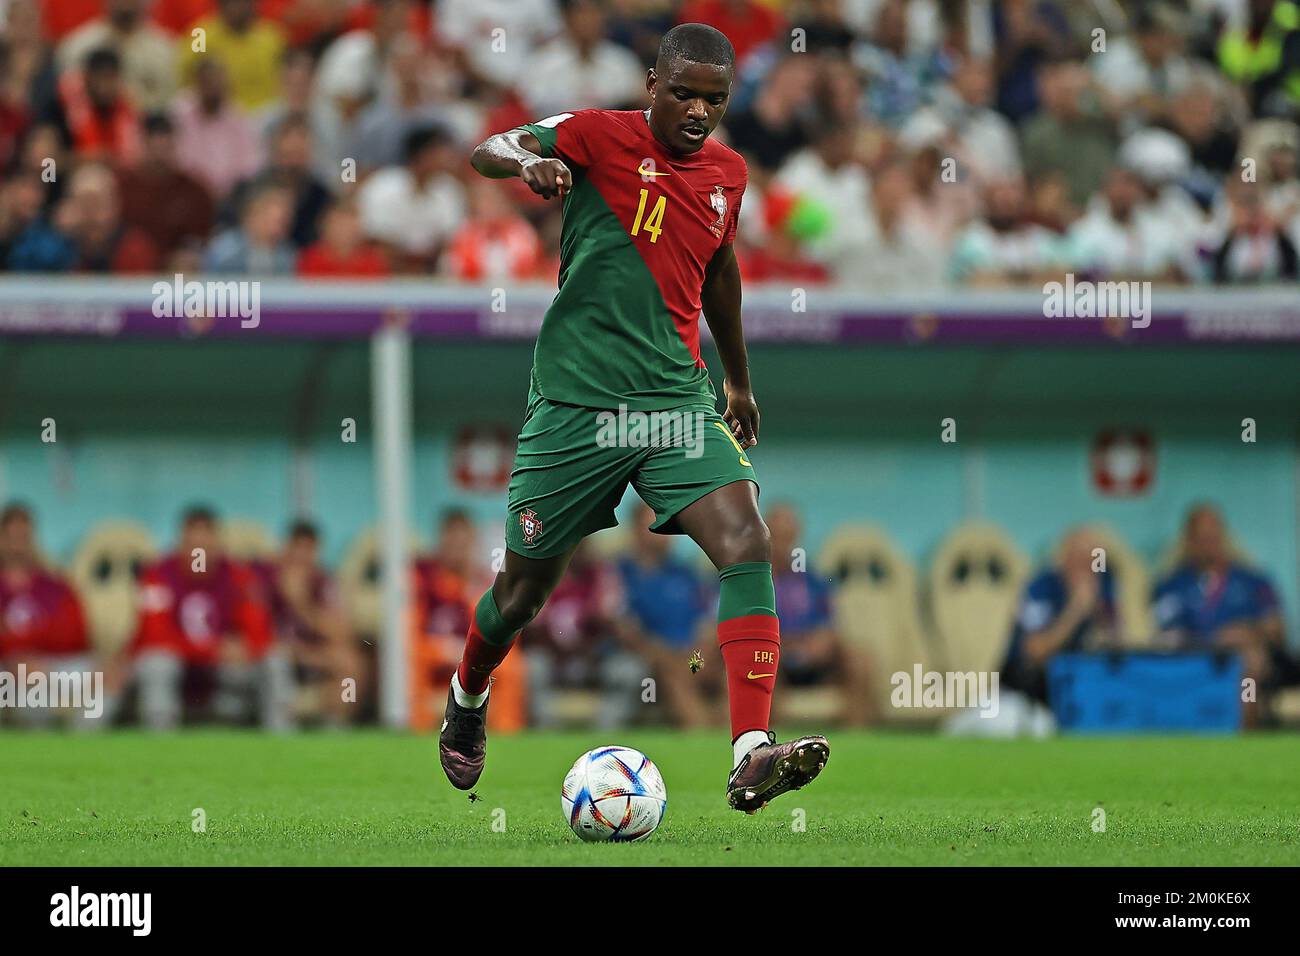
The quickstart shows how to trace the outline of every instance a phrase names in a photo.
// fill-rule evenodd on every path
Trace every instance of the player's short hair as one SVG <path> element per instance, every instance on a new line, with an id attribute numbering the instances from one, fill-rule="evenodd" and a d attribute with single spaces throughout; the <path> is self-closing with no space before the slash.
<path id="1" fill-rule="evenodd" d="M 288 540 L 292 541 L 302 538 L 306 538 L 319 543 L 320 535 L 317 525 L 311 520 L 304 518 L 299 518 L 292 522 L 288 530 Z"/>
<path id="2" fill-rule="evenodd" d="M 25 502 L 13 501 L 6 504 L 0 512 L 0 528 L 8 527 L 14 520 L 23 520 L 30 524 L 34 523 L 31 509 Z"/>
<path id="3" fill-rule="evenodd" d="M 684 61 L 726 67 L 734 72 L 735 62 L 735 50 L 729 39 L 719 30 L 702 23 L 684 23 L 670 29 L 661 39 L 655 66 L 657 73 L 666 74 L 677 61 Z"/>
<path id="4" fill-rule="evenodd" d="M 194 504 L 187 507 L 182 513 L 181 522 L 182 527 L 188 527 L 194 524 L 206 524 L 212 527 L 216 526 L 218 522 L 217 514 L 211 506 L 204 504 Z"/>

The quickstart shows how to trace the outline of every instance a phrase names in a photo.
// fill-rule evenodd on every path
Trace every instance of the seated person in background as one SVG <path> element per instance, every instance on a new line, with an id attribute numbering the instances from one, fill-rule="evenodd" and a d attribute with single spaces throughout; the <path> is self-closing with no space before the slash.
<path id="1" fill-rule="evenodd" d="M 1162 641 L 1183 650 L 1232 650 L 1242 657 L 1245 675 L 1264 688 L 1297 681 L 1296 665 L 1286 654 L 1280 605 L 1275 588 L 1266 576 L 1233 560 L 1222 515 L 1214 505 L 1197 504 L 1187 513 L 1182 534 L 1180 566 L 1156 586 L 1153 598 L 1155 616 Z M 1256 715 L 1253 705 L 1247 705 L 1247 721 L 1253 722 Z"/>
<path id="2" fill-rule="evenodd" d="M 361 689 L 370 687 L 362 674 L 360 657 L 348 621 L 339 602 L 330 573 L 319 564 L 319 531 L 310 521 L 298 520 L 291 527 L 283 550 L 275 561 L 255 564 L 267 596 L 275 641 L 283 648 L 293 666 L 296 686 L 317 689 L 321 716 L 330 726 L 341 726 L 355 720 L 359 709 L 357 702 Z M 351 694 L 344 694 L 344 679 L 352 680 Z"/>
<path id="3" fill-rule="evenodd" d="M 268 729 L 287 729 L 291 719 L 292 679 L 287 658 L 275 651 L 270 617 L 255 575 L 244 565 L 222 554 L 216 515 L 202 506 L 189 509 L 183 516 L 178 549 L 142 573 L 139 628 L 130 648 L 141 721 L 148 730 L 164 730 L 176 727 L 187 710 L 228 720 L 241 720 L 250 691 L 255 698 L 261 723 Z"/>
<path id="4" fill-rule="evenodd" d="M 648 530 L 656 517 L 652 509 L 643 504 L 637 508 L 632 550 L 617 563 L 626 597 L 627 614 L 622 618 L 620 636 L 628 650 L 644 660 L 664 695 L 670 721 L 676 726 L 690 729 L 722 722 L 722 678 L 726 675 L 713 636 L 712 601 L 704 579 L 688 564 L 671 556 L 672 538 Z M 694 649 L 710 648 L 705 665 L 693 675 L 688 664 Z"/>
<path id="5" fill-rule="evenodd" d="M 418 558 L 413 566 L 414 630 L 410 672 L 411 684 L 411 726 L 416 729 L 427 729 L 437 726 L 443 712 L 448 684 L 459 663 L 464 633 L 468 630 L 477 598 L 492 584 L 492 574 L 483 561 L 477 530 L 469 514 L 459 507 L 445 509 L 440 519 L 436 548 L 432 554 Z M 490 730 L 508 732 L 522 729 L 527 724 L 527 679 L 525 662 L 512 654 L 495 672 L 492 693 L 496 702 L 489 716 Z"/>
<path id="6" fill-rule="evenodd" d="M 77 595 L 61 576 L 42 567 L 36 550 L 34 521 L 26 505 L 12 503 L 0 513 L 0 670 L 16 675 L 19 664 L 25 665 L 28 673 L 84 673 L 94 669 L 83 611 Z M 22 723 L 43 724 L 54 714 L 50 709 L 0 708 L 0 717 L 8 710 Z M 82 688 L 83 695 L 94 688 Z"/>
<path id="7" fill-rule="evenodd" d="M 1056 565 L 1039 573 L 1026 586 L 1013 627 L 1010 644 L 1001 671 L 1001 686 L 1008 690 L 1018 691 L 1039 704 L 1048 704 L 1046 666 L 1054 656 L 1061 653 L 1093 650 L 1118 644 L 1118 629 L 1114 581 L 1108 571 L 1094 571 L 1094 550 L 1100 547 L 1093 530 L 1085 526 L 1070 530 L 1062 540 Z"/>
<path id="8" fill-rule="evenodd" d="M 602 697 L 595 724 L 603 728 L 623 727 L 633 721 L 641 705 L 642 681 L 647 676 L 645 664 L 619 646 L 616 639 L 620 629 L 618 619 L 625 613 L 618 573 L 595 556 L 586 540 L 576 548 L 566 572 L 538 617 L 522 631 L 521 644 L 526 651 L 532 726 L 554 726 L 560 719 L 558 689 L 599 689 Z"/>
<path id="9" fill-rule="evenodd" d="M 765 515 L 771 538 L 776 608 L 781 621 L 780 680 L 796 687 L 827 685 L 839 686 L 842 698 L 839 720 L 842 725 L 857 726 L 875 722 L 878 716 L 871 690 L 871 664 L 863 652 L 848 645 L 834 627 L 831 603 L 832 589 L 830 584 L 816 573 L 796 568 L 794 553 L 801 540 L 801 526 L 799 516 L 790 505 L 776 505 Z M 798 716 L 786 713 L 785 720 Z M 752 672 L 761 673 L 761 668 L 755 667 Z"/>

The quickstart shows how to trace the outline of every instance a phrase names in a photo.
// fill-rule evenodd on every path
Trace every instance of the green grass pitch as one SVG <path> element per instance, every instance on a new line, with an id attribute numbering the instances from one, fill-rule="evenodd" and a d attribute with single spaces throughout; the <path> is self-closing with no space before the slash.
<path id="1" fill-rule="evenodd" d="M 828 769 L 810 788 L 780 798 L 754 818 L 728 809 L 722 796 L 728 753 L 725 734 L 650 731 L 502 735 L 490 740 L 488 768 L 474 802 L 448 785 L 437 766 L 436 742 L 428 737 L 367 732 L 270 737 L 249 733 L 205 731 L 158 737 L 127 733 L 86 736 L 0 734 L 0 865 L 446 865 L 457 861 L 485 865 L 979 865 L 1300 865 L 1300 737 L 1063 739 L 1040 741 L 974 741 L 905 734 L 834 733 Z M 583 845 L 569 832 L 561 815 L 559 789 L 565 770 L 587 748 L 615 742 L 645 750 L 665 774 L 669 800 L 665 822 L 649 840 L 637 844 Z M 192 832 L 194 809 L 206 813 L 206 833 Z M 1096 807 L 1105 810 L 1105 832 L 1093 832 Z"/>

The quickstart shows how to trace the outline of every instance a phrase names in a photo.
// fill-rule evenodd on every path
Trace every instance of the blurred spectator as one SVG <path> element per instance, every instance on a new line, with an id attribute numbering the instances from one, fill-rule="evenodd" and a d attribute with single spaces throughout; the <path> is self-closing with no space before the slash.
<path id="1" fill-rule="evenodd" d="M 676 23 L 698 22 L 710 25 L 724 33 L 731 42 L 735 51 L 738 69 L 753 51 L 767 43 L 777 41 L 784 43 L 787 39 L 784 18 L 769 5 L 752 0 L 686 0 L 679 9 Z"/>
<path id="2" fill-rule="evenodd" d="M 217 0 L 215 15 L 206 16 L 194 24 L 194 29 L 203 31 L 199 38 L 184 34 L 180 39 L 181 78 L 185 84 L 196 83 L 202 63 L 213 62 L 221 64 L 229 78 L 232 100 L 244 111 L 258 110 L 275 100 L 279 93 L 280 68 L 286 40 L 281 25 L 258 16 L 255 0 Z M 201 41 L 204 47 L 195 49 Z"/>
<path id="3" fill-rule="evenodd" d="M 83 611 L 76 593 L 61 576 L 43 567 L 36 545 L 33 516 L 23 504 L 11 503 L 0 512 L 0 671 L 15 673 L 19 664 L 25 665 L 29 673 L 82 673 L 92 670 L 93 658 Z M 13 715 L 25 723 L 44 723 L 53 712 L 28 708 L 13 708 Z"/>
<path id="4" fill-rule="evenodd" d="M 249 191 L 241 212 L 239 225 L 220 234 L 212 242 L 201 264 L 205 271 L 224 274 L 245 274 L 255 276 L 287 276 L 295 273 L 297 255 L 289 240 L 293 214 L 293 196 L 285 187 L 267 182 Z"/>
<path id="5" fill-rule="evenodd" d="M 840 720 L 844 725 L 855 726 L 874 722 L 877 717 L 874 700 L 870 691 L 871 663 L 859 649 L 850 646 L 835 629 L 831 605 L 831 586 L 816 574 L 794 568 L 794 552 L 801 539 L 801 525 L 797 513 L 790 505 L 778 505 L 768 511 L 766 521 L 771 533 L 772 559 L 777 613 L 781 623 L 781 644 L 780 665 L 783 683 L 796 687 L 837 685 L 841 692 Z"/>
<path id="6" fill-rule="evenodd" d="M 775 170 L 794 152 L 809 144 L 808 124 L 809 114 L 816 106 L 814 92 L 817 73 L 811 58 L 800 54 L 790 54 L 776 61 L 748 108 L 739 112 L 731 111 L 723 122 L 732 147 L 745 155 L 750 162 L 769 170 Z"/>
<path id="7" fill-rule="evenodd" d="M 413 6 L 411 0 L 372 0 L 375 13 L 372 24 L 366 28 L 352 30 L 335 39 L 320 57 L 315 78 L 315 106 L 321 121 L 330 129 L 326 136 L 329 145 L 341 147 L 352 140 L 362 110 L 377 97 L 394 98 L 391 61 L 408 26 Z M 331 160 L 336 163 L 346 157 L 334 156 Z"/>
<path id="8" fill-rule="evenodd" d="M 141 149 L 139 117 L 123 86 L 119 55 L 112 50 L 98 49 L 85 56 L 83 69 L 65 71 L 58 82 L 64 119 L 75 153 L 82 158 L 130 164 L 137 160 Z"/>
<path id="9" fill-rule="evenodd" d="M 918 222 L 912 203 L 913 195 L 909 167 L 904 161 L 895 161 L 881 168 L 873 181 L 867 216 L 868 235 L 859 250 L 857 262 L 843 262 L 840 280 L 857 289 L 885 292 L 931 293 L 946 282 L 943 257 L 937 254 L 933 235 Z"/>
<path id="10" fill-rule="evenodd" d="M 59 114 L 58 72 L 53 51 L 43 32 L 37 0 L 10 0 L 5 10 L 4 27 L 4 41 L 7 51 L 3 76 L 5 100 L 15 107 L 22 103 L 32 123 L 50 122 Z"/>
<path id="11" fill-rule="evenodd" d="M 352 679 L 354 692 L 370 688 L 362 674 L 362 666 L 347 618 L 340 604 L 329 572 L 320 565 L 318 529 L 310 521 L 298 520 L 291 527 L 282 552 L 275 561 L 254 565 L 267 595 L 275 643 L 288 654 L 297 687 L 314 690 L 322 718 L 328 725 L 342 726 L 354 721 L 358 713 L 357 694 L 345 695 L 344 680 Z"/>
<path id="12" fill-rule="evenodd" d="M 1081 209 L 1101 184 L 1114 160 L 1117 144 L 1110 122 L 1104 115 L 1088 70 L 1078 60 L 1066 58 L 1043 63 L 1038 70 L 1038 90 L 1043 110 L 1027 120 L 1022 129 L 1022 147 L 1025 170 L 1032 176 L 1055 169 L 1064 172 L 1072 204 Z"/>
<path id="13" fill-rule="evenodd" d="M 303 277 L 322 278 L 377 278 L 387 276 L 390 271 L 386 257 L 366 240 L 355 201 L 340 199 L 327 209 L 322 220 L 321 238 L 313 245 L 305 249 L 298 258 L 298 275 Z"/>
<path id="14" fill-rule="evenodd" d="M 631 50 L 641 64 L 646 67 L 652 66 L 656 60 L 660 37 L 673 27 L 678 0 L 610 0 L 608 13 L 609 19 L 608 38 Z"/>
<path id="15" fill-rule="evenodd" d="M 972 57 L 965 57 L 957 61 L 950 83 L 935 90 L 932 104 L 909 118 L 901 130 L 901 138 L 911 142 L 923 142 L 929 139 L 929 129 L 936 127 L 942 131 L 943 141 L 951 147 L 946 154 L 953 156 L 962 175 L 968 169 L 979 183 L 1006 176 L 1015 176 L 1021 173 L 1019 142 L 1009 121 L 990 106 L 994 93 L 992 65 L 987 61 Z"/>
<path id="16" fill-rule="evenodd" d="M 313 243 L 318 235 L 319 218 L 332 199 L 329 190 L 316 179 L 313 172 L 313 144 L 310 124 L 304 114 L 284 116 L 270 132 L 268 165 L 253 179 L 239 185 L 232 193 L 227 203 L 223 221 L 227 224 L 233 223 L 246 195 L 266 185 L 280 186 L 292 196 L 294 204 L 293 222 L 290 237 L 294 245 L 301 248 Z"/>
<path id="17" fill-rule="evenodd" d="M 469 192 L 470 205 L 468 217 L 453 236 L 443 259 L 443 271 L 459 280 L 477 282 L 507 279 L 524 280 L 538 277 L 543 261 L 543 249 L 536 231 L 528 221 L 514 210 L 506 193 L 489 180 L 478 178 L 471 184 Z"/>
<path id="18" fill-rule="evenodd" d="M 1289 115 L 1300 109 L 1300 6 L 1290 0 L 1247 0 L 1247 22 L 1228 25 L 1219 39 L 1216 51 L 1219 65 L 1225 75 L 1244 86 L 1258 115 Z"/>
<path id="19" fill-rule="evenodd" d="M 1257 176 L 1266 193 L 1265 205 L 1269 214 L 1286 232 L 1293 245 L 1300 249 L 1300 167 L 1297 162 L 1300 155 L 1300 128 L 1288 121 L 1264 120 L 1256 123 L 1246 130 L 1242 142 L 1242 158 L 1257 157 Z"/>
<path id="20" fill-rule="evenodd" d="M 346 153 L 355 160 L 360 177 L 377 168 L 399 164 L 402 160 L 405 139 L 414 129 L 436 125 L 447 119 L 447 110 L 430 101 L 429 72 L 430 58 L 421 43 L 413 37 L 404 35 L 394 41 L 390 56 L 390 65 L 393 88 L 391 93 L 378 95 L 361 113 L 355 127 L 355 133 Z"/>
<path id="21" fill-rule="evenodd" d="M 1038 283 L 1046 277 L 1058 276 L 1066 259 L 1065 245 L 1046 228 L 1031 221 L 1023 179 L 1002 179 L 989 184 L 985 191 L 985 212 L 983 218 L 968 225 L 957 237 L 950 262 L 950 275 L 954 280 L 975 285 L 996 286 L 1019 282 Z"/>
<path id="22" fill-rule="evenodd" d="M 1161 1 L 1137 7 L 1133 17 L 1131 36 L 1115 36 L 1103 54 L 1091 57 L 1089 64 L 1107 101 L 1108 108 L 1130 131 L 1145 122 L 1156 122 L 1165 116 L 1171 98 L 1183 92 L 1198 73 L 1197 65 L 1184 53 L 1184 39 L 1188 31 L 1183 15 L 1173 4 Z"/>
<path id="23" fill-rule="evenodd" d="M 237 183 L 255 174 L 261 164 L 261 149 L 252 122 L 229 99 L 228 77 L 224 66 L 216 60 L 203 60 L 197 68 L 195 88 L 179 94 L 173 113 L 179 148 L 178 158 L 181 168 L 192 174 L 205 184 L 217 202 L 222 202 Z"/>
<path id="24" fill-rule="evenodd" d="M 214 203 L 207 189 L 198 179 L 181 169 L 177 160 L 177 143 L 174 125 L 165 115 L 156 114 L 145 119 L 143 152 L 139 164 L 118 171 L 123 223 L 141 230 L 154 241 L 161 250 L 172 250 L 189 240 L 205 240 L 211 232 L 214 221 Z M 168 197 L 161 203 L 158 197 Z"/>
<path id="25" fill-rule="evenodd" d="M 617 562 L 627 603 L 621 634 L 626 648 L 644 661 L 663 694 L 672 725 L 691 729 L 718 723 L 721 714 L 718 710 L 725 673 L 716 650 L 715 622 L 711 613 L 714 604 L 704 578 L 690 565 L 671 556 L 673 538 L 648 530 L 655 519 L 654 511 L 642 503 L 636 511 L 631 552 Z M 694 675 L 687 665 L 693 651 L 707 647 L 706 664 Z"/>
<path id="26" fill-rule="evenodd" d="M 1256 182 L 1244 182 L 1235 176 L 1228 176 L 1225 185 L 1225 192 L 1229 207 L 1229 224 L 1226 236 L 1214 255 L 1213 276 L 1215 282 L 1238 284 L 1273 282 L 1300 278 L 1300 263 L 1297 256 L 1297 248 L 1268 210 L 1264 188 Z"/>
<path id="27" fill-rule="evenodd" d="M 1000 669 L 1003 688 L 1020 693 L 1039 705 L 1047 705 L 1047 665 L 1059 653 L 1089 651 L 1119 646 L 1115 582 L 1109 572 L 1095 570 L 1095 550 L 1100 547 L 1095 531 L 1085 526 L 1069 530 L 1062 540 L 1053 566 L 1041 571 L 1027 583 L 1016 615 L 1006 655 Z M 1008 708 L 1008 716 L 1023 716 L 1022 708 Z"/>
<path id="28" fill-rule="evenodd" d="M 866 170 L 855 155 L 856 126 L 839 123 L 823 122 L 813 130 L 813 145 L 795 153 L 782 165 L 775 178 L 775 184 L 797 197 L 800 203 L 816 207 L 820 222 L 816 234 L 809 236 L 805 248 L 810 257 L 827 266 L 836 278 L 844 278 L 861 264 L 864 248 L 871 231 L 869 219 L 871 185 Z"/>
<path id="29" fill-rule="evenodd" d="M 103 15 L 80 26 L 59 45 L 57 56 L 60 69 L 76 68 L 95 49 L 111 49 L 121 58 L 124 85 L 135 106 L 146 113 L 163 109 L 169 104 L 177 89 L 178 76 L 174 41 L 147 18 L 149 0 L 104 0 Z"/>
<path id="30" fill-rule="evenodd" d="M 528 105 L 539 119 L 567 110 L 597 107 L 628 108 L 647 105 L 646 72 L 632 53 L 605 38 L 605 16 L 601 5 L 594 0 L 560 0 L 564 13 L 565 31 L 561 36 L 534 50 L 523 69 L 528 80 L 521 91 Z"/>
<path id="31" fill-rule="evenodd" d="M 527 657 L 531 726 L 552 727 L 560 721 L 557 690 L 577 688 L 598 690 L 603 698 L 594 718 L 598 728 L 626 727 L 633 719 L 641 699 L 641 682 L 646 675 L 642 662 L 617 644 L 618 620 L 624 609 L 618 573 L 593 554 L 589 540 L 577 546 L 564 576 L 535 620 L 522 631 L 521 642 Z"/>
<path id="32" fill-rule="evenodd" d="M 55 41 L 59 41 L 83 24 L 95 18 L 101 11 L 103 0 L 57 0 L 57 2 L 40 2 L 40 0 L 11 0 L 10 9 L 20 6 L 39 7 L 45 34 Z"/>
<path id="33" fill-rule="evenodd" d="M 1069 237 L 1071 262 L 1074 268 L 1096 278 L 1131 278 L 1174 280 L 1179 278 L 1185 240 L 1168 220 L 1154 213 L 1147 202 L 1146 187 L 1138 175 L 1118 164 L 1110 172 L 1103 190 L 1090 201 L 1087 213 L 1072 226 Z"/>
<path id="34" fill-rule="evenodd" d="M 255 576 L 245 565 L 223 555 L 215 513 L 205 507 L 194 507 L 183 516 L 177 550 L 142 573 L 139 628 L 130 648 L 140 721 L 149 731 L 174 729 L 185 716 L 209 716 L 228 721 L 244 720 L 252 701 L 263 728 L 286 729 L 291 723 L 292 677 L 287 658 L 274 648 L 274 632 Z"/>
<path id="35" fill-rule="evenodd" d="M 944 78 L 944 68 L 932 51 L 915 52 L 908 47 L 906 0 L 885 0 L 879 6 L 869 41 L 862 43 L 854 50 L 853 59 L 867 79 L 867 97 L 872 115 L 891 128 L 899 127 L 919 110 L 929 98 L 930 87 Z"/>
<path id="36" fill-rule="evenodd" d="M 556 0 L 437 0 L 436 32 L 440 39 L 458 53 L 467 72 L 478 81 L 502 87 L 513 86 L 525 77 L 524 66 L 532 52 L 546 40 L 558 35 L 563 22 Z"/>
<path id="37" fill-rule="evenodd" d="M 1182 650 L 1229 649 L 1241 655 L 1246 675 L 1265 688 L 1300 680 L 1296 665 L 1286 653 L 1281 608 L 1275 587 L 1266 575 L 1248 567 L 1233 556 L 1221 512 L 1213 505 L 1201 504 L 1189 509 L 1181 535 L 1179 564 L 1172 573 L 1155 586 L 1152 605 L 1162 640 Z M 1246 707 L 1248 722 L 1253 722 L 1255 707 Z"/>
<path id="38" fill-rule="evenodd" d="M 73 173 L 67 196 L 61 203 L 60 226 L 74 243 L 78 256 L 77 268 L 81 271 L 123 274 L 137 274 L 155 271 L 159 264 L 159 251 L 153 240 L 141 230 L 123 221 L 121 200 L 115 176 L 107 166 L 96 164 L 82 165 Z"/>
<path id="39" fill-rule="evenodd" d="M 991 7 L 993 37 L 997 52 L 996 62 L 998 79 L 997 108 L 1014 123 L 1019 124 L 1039 109 L 1041 90 L 1037 77 L 1041 66 L 1047 61 L 1065 56 L 1069 51 L 1071 44 L 1070 24 L 1065 9 L 1053 0 L 1002 0 Z"/>
<path id="40" fill-rule="evenodd" d="M 360 187 L 358 201 L 363 226 L 368 237 L 387 246 L 393 259 L 409 269 L 430 267 L 439 251 L 464 221 L 466 212 L 465 189 L 453 173 L 465 165 L 464 158 L 457 150 L 446 131 L 437 127 L 417 129 L 408 135 L 404 149 L 404 165 L 379 170 Z"/>
<path id="41" fill-rule="evenodd" d="M 74 268 L 77 261 L 77 250 L 70 238 L 54 227 L 44 211 L 45 188 L 37 173 L 20 171 L 7 178 L 0 194 L 0 252 L 5 269 L 14 272 L 60 272 Z"/>

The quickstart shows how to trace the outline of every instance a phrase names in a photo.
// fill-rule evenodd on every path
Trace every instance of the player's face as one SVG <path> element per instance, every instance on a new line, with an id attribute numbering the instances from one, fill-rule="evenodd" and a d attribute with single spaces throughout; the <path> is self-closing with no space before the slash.
<path id="1" fill-rule="evenodd" d="M 690 154 L 698 151 L 720 122 L 728 105 L 732 75 L 731 70 L 726 67 L 679 60 L 670 66 L 665 76 L 659 76 L 653 68 L 647 75 L 647 89 L 651 96 L 650 125 L 657 139 L 675 153 Z"/>

